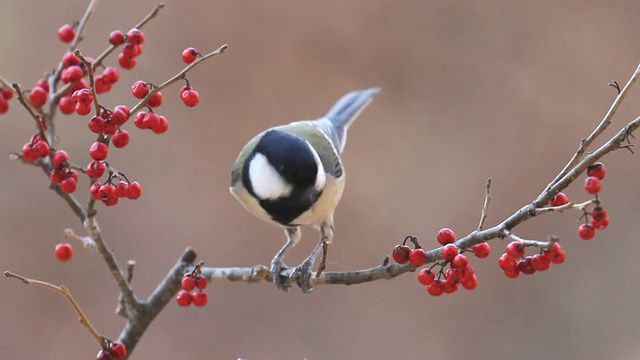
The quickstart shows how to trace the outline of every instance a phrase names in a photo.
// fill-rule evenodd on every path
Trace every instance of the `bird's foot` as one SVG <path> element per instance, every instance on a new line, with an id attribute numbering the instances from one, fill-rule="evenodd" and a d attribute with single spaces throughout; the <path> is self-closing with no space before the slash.
<path id="1" fill-rule="evenodd" d="M 287 267 L 282 260 L 278 259 L 273 259 L 271 263 L 271 267 L 270 272 L 272 276 L 274 284 L 281 290 L 286 292 L 291 286 L 291 283 L 289 277 L 281 275 L 283 271 L 287 269 Z"/>
<path id="2" fill-rule="evenodd" d="M 293 280 L 295 280 L 298 285 L 304 293 L 310 293 L 313 289 L 312 273 L 313 259 L 307 259 L 301 264 L 295 268 L 291 276 Z"/>

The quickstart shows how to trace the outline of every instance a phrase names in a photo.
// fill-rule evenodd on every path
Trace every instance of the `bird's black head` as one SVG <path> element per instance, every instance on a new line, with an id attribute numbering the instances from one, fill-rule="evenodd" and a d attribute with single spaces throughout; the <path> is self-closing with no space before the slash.
<path id="1" fill-rule="evenodd" d="M 264 155 L 273 168 L 280 174 L 284 180 L 295 188 L 309 187 L 315 185 L 318 167 L 313 151 L 309 145 L 303 138 L 283 131 L 275 130 L 269 130 L 261 138 L 255 148 L 254 152 Z"/>

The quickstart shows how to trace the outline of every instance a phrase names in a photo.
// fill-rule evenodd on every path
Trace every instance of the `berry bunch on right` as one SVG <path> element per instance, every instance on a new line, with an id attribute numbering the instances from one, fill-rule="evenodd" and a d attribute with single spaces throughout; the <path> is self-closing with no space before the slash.
<path id="1" fill-rule="evenodd" d="M 202 307 L 206 305 L 208 301 L 208 295 L 203 290 L 207 287 L 208 283 L 207 279 L 200 273 L 200 264 L 191 272 L 185 273 L 181 281 L 182 290 L 178 294 L 176 298 L 178 305 L 185 307 L 192 304 L 199 307 Z"/>

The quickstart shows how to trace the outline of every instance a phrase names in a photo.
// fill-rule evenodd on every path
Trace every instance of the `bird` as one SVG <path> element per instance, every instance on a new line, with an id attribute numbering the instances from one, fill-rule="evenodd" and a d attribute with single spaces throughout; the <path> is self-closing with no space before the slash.
<path id="1" fill-rule="evenodd" d="M 271 262 L 270 272 L 274 283 L 280 290 L 287 291 L 291 286 L 291 280 L 295 280 L 304 293 L 313 291 L 312 267 L 319 250 L 323 250 L 322 260 L 318 268 L 318 275 L 325 267 L 327 249 L 334 236 L 334 212 L 342 196 L 345 184 L 345 173 L 341 156 L 345 148 L 348 129 L 381 88 L 375 87 L 350 92 L 339 99 L 324 116 L 315 120 L 302 120 L 270 128 L 253 137 L 241 150 L 231 171 L 230 192 L 241 205 L 257 218 L 284 229 L 286 243 L 275 255 Z M 301 226 L 310 226 L 320 232 L 320 240 L 310 255 L 287 276 L 281 273 L 288 268 L 282 261 L 286 251 L 301 240 Z"/>

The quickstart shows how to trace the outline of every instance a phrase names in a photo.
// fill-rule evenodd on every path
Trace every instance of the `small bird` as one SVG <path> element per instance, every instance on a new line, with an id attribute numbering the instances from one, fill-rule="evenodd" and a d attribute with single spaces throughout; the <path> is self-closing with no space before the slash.
<path id="1" fill-rule="evenodd" d="M 287 249 L 301 241 L 301 226 L 310 226 L 321 232 L 320 241 L 306 260 L 293 270 L 291 276 L 305 293 L 313 289 L 311 274 L 314 261 L 319 250 L 323 249 L 323 260 L 319 267 L 320 272 L 325 266 L 327 248 L 334 236 L 334 211 L 342 195 L 345 184 L 345 174 L 341 158 L 346 142 L 348 128 L 381 88 L 371 88 L 348 93 L 338 100 L 325 116 L 316 120 L 305 120 L 271 128 L 257 135 L 243 147 L 231 172 L 230 192 L 248 211 L 261 220 L 284 228 L 286 243 L 277 253 L 271 262 L 271 275 L 277 287 L 285 291 L 290 287 L 290 280 L 280 273 L 287 268 L 282 260 Z"/>

